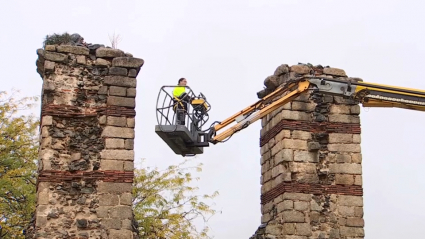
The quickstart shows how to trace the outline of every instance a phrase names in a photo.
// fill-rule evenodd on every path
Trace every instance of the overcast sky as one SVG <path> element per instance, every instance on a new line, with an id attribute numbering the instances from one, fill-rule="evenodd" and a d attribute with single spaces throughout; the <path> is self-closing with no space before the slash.
<path id="1" fill-rule="evenodd" d="M 36 72 L 36 49 L 41 47 L 45 35 L 55 33 L 80 33 L 87 42 L 109 45 L 108 34 L 119 33 L 122 39 L 118 47 L 146 61 L 138 77 L 136 132 L 136 160 L 146 157 L 147 165 L 161 167 L 182 162 L 182 157 L 174 154 L 153 131 L 156 123 L 155 108 L 157 93 L 162 85 L 175 84 L 180 77 L 186 77 L 192 89 L 205 94 L 212 105 L 211 122 L 223 120 L 257 100 L 255 93 L 263 88 L 263 80 L 281 64 L 293 65 L 299 62 L 327 65 L 344 69 L 349 76 L 361 77 L 364 81 L 415 88 L 425 89 L 424 71 L 425 41 L 425 9 L 423 1 L 380 0 L 372 1 L 329 1 L 264 0 L 166 1 L 52 1 L 9 1 L 1 0 L 0 23 L 2 29 L 0 67 L 1 90 L 20 89 L 23 96 L 40 95 L 42 80 Z M 425 192 L 424 113 L 399 109 L 361 109 L 363 171 L 366 238 L 422 238 L 425 218 Z M 220 191 L 215 207 L 223 212 L 209 221 L 216 239 L 249 238 L 260 224 L 260 155 L 259 140 L 261 123 L 257 122 L 228 141 L 205 149 L 205 154 L 195 159 L 204 164 L 199 185 L 204 193 Z"/>

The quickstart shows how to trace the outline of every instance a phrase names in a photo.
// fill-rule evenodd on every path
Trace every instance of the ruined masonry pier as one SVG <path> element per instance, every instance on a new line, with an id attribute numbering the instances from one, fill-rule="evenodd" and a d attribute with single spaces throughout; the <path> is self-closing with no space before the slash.
<path id="1" fill-rule="evenodd" d="M 134 171 L 135 102 L 137 82 L 136 78 L 144 61 L 118 49 L 106 48 L 102 46 L 96 49 L 79 46 L 65 45 L 47 45 L 42 49 L 38 49 L 37 71 L 43 79 L 39 162 L 37 188 L 37 205 L 33 227 L 29 229 L 28 238 L 138 238 L 134 226 L 134 217 L 132 209 L 132 186 Z"/>
<path id="2" fill-rule="evenodd" d="M 361 138 L 360 115 L 360 106 L 351 100 L 335 96 L 324 95 L 310 92 L 299 97 L 263 118 L 260 136 L 261 158 L 261 225 L 250 239 L 264 239 L 268 238 L 283 239 L 298 239 L 323 238 L 355 239 L 364 238 L 362 171 Z M 257 93 L 259 97 L 271 92 L 279 85 L 291 79 L 309 74 L 341 79 L 362 80 L 357 78 L 349 78 L 343 69 L 302 64 L 290 66 L 283 64 L 277 68 L 274 74 L 266 78 L 265 83 L 267 88 Z"/>

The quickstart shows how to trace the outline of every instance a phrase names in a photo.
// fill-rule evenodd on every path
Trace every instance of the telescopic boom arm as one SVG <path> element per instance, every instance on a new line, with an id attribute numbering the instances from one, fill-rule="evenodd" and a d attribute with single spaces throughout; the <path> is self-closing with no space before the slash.
<path id="1" fill-rule="evenodd" d="M 237 132 L 247 127 L 251 124 L 294 99 L 307 90 L 313 90 L 325 94 L 350 98 L 363 105 L 363 107 L 393 107 L 421 111 L 425 111 L 425 91 L 422 90 L 363 82 L 311 76 L 305 76 L 301 78 L 287 83 L 286 85 L 278 87 L 275 91 L 253 104 L 221 122 L 211 127 L 210 131 L 214 134 L 209 141 L 214 144 L 222 142 Z M 219 133 L 223 128 L 236 122 L 236 124 L 223 132 Z"/>

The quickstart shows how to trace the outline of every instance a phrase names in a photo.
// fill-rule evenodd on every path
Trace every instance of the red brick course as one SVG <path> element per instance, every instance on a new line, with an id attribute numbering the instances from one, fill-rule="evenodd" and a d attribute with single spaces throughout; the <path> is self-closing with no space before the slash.
<path id="1" fill-rule="evenodd" d="M 340 133 L 361 134 L 361 129 L 360 124 L 348 123 L 323 122 L 298 121 L 292 120 L 281 120 L 280 122 L 267 132 L 264 136 L 260 138 L 260 147 L 264 145 L 271 139 L 277 135 L 280 132 L 285 129 L 290 130 L 296 130 L 307 131 L 313 133 L 318 133 L 322 132 L 331 133 Z"/>
<path id="2" fill-rule="evenodd" d="M 277 186 L 266 193 L 262 194 L 261 199 L 261 204 L 265 204 L 273 200 L 277 197 L 281 195 L 286 192 L 291 193 L 301 193 L 318 195 L 329 194 L 335 194 L 357 196 L 363 196 L 363 190 L 362 186 L 354 185 L 334 185 L 312 184 L 303 184 L 295 182 L 283 182 Z"/>
<path id="3" fill-rule="evenodd" d="M 39 182 L 61 182 L 85 180 L 97 180 L 105 182 L 122 182 L 133 183 L 134 173 L 133 171 L 112 171 L 114 170 L 106 171 L 81 171 L 73 172 L 65 171 L 47 170 L 39 172 L 38 179 Z"/>
<path id="4" fill-rule="evenodd" d="M 82 117 L 90 117 L 102 115 L 115 116 L 133 116 L 137 115 L 134 109 L 118 106 L 112 106 L 88 108 L 84 108 L 76 106 L 68 105 L 58 105 L 51 104 L 42 106 L 42 116 L 48 115 L 50 116 L 71 117 L 69 118 Z"/>

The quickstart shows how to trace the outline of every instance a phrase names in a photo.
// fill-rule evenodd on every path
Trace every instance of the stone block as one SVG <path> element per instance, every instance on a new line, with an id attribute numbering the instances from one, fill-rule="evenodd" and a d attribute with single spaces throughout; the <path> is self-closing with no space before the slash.
<path id="1" fill-rule="evenodd" d="M 130 183 L 119 183 L 107 182 L 99 181 L 98 184 L 97 192 L 100 193 L 121 193 L 132 192 L 132 184 Z"/>
<path id="2" fill-rule="evenodd" d="M 44 227 L 47 223 L 47 216 L 37 216 L 36 219 L 36 226 L 39 227 Z"/>
<path id="3" fill-rule="evenodd" d="M 139 72 L 135 69 L 129 69 L 128 74 L 129 77 L 137 77 L 138 73 Z"/>
<path id="4" fill-rule="evenodd" d="M 307 211 L 310 207 L 309 208 L 309 203 L 304 201 L 297 201 L 295 202 L 294 203 L 294 209 L 298 211 Z"/>
<path id="5" fill-rule="evenodd" d="M 126 93 L 127 97 L 136 97 L 136 88 L 128 88 L 127 91 L 127 95 Z"/>
<path id="6" fill-rule="evenodd" d="M 332 152 L 350 152 L 357 153 L 361 152 L 361 149 L 360 144 L 328 144 L 328 150 Z"/>
<path id="7" fill-rule="evenodd" d="M 77 64 L 87 65 L 86 64 L 86 56 L 82 55 L 77 55 L 76 58 Z"/>
<path id="8" fill-rule="evenodd" d="M 328 116 L 329 120 L 329 122 L 347 123 L 357 124 L 360 123 L 360 119 L 359 116 L 351 115 L 345 115 L 333 114 Z"/>
<path id="9" fill-rule="evenodd" d="M 52 125 L 53 121 L 53 120 L 52 116 L 43 116 L 42 119 L 42 126 L 45 126 Z"/>
<path id="10" fill-rule="evenodd" d="M 344 195 L 340 195 L 338 198 L 338 205 L 345 206 L 363 206 L 363 197 L 361 196 L 354 196 Z"/>
<path id="11" fill-rule="evenodd" d="M 310 207 L 311 211 L 319 211 L 323 210 L 323 207 L 316 202 L 315 200 L 311 200 L 310 203 Z"/>
<path id="12" fill-rule="evenodd" d="M 353 217 L 349 217 L 348 219 L 347 217 L 346 225 L 352 227 L 364 227 L 364 219 L 362 218 Z"/>
<path id="13" fill-rule="evenodd" d="M 136 68 L 143 66 L 144 62 L 144 60 L 139 58 L 129 57 L 117 57 L 112 60 L 112 65 L 117 67 Z"/>
<path id="14" fill-rule="evenodd" d="M 353 175 L 341 174 L 336 174 L 335 177 L 335 182 L 336 184 L 347 185 L 353 185 L 354 183 L 354 177 Z"/>
<path id="15" fill-rule="evenodd" d="M 283 111 L 279 114 L 282 119 L 292 120 L 309 121 L 310 121 L 311 117 L 310 113 L 308 113 L 299 111 L 281 110 Z M 291 103 L 294 104 L 294 102 Z"/>
<path id="16" fill-rule="evenodd" d="M 122 225 L 122 229 L 131 230 L 133 230 L 133 226 L 132 221 L 128 219 L 125 219 L 121 221 Z"/>
<path id="17" fill-rule="evenodd" d="M 120 197 L 120 205 L 126 205 L 131 206 L 132 204 L 132 194 L 130 193 L 123 193 Z"/>
<path id="18" fill-rule="evenodd" d="M 98 91 L 98 94 L 101 95 L 107 95 L 108 93 L 108 87 L 106 86 L 101 86 Z"/>
<path id="19" fill-rule="evenodd" d="M 44 49 L 47 51 L 56 51 L 56 46 L 54 45 L 46 45 Z"/>
<path id="20" fill-rule="evenodd" d="M 301 173 L 305 173 L 312 174 L 316 173 L 317 169 L 316 168 L 316 164 L 312 163 L 306 163 L 290 162 L 289 164 L 289 168 L 291 172 Z"/>
<path id="21" fill-rule="evenodd" d="M 124 52 L 122 50 L 110 48 L 103 47 L 99 47 L 101 48 L 96 49 L 96 57 L 103 57 L 107 58 L 120 57 L 124 56 Z"/>
<path id="22" fill-rule="evenodd" d="M 329 173 L 342 174 L 362 174 L 362 168 L 360 164 L 344 163 L 340 164 L 330 164 L 329 167 Z"/>
<path id="23" fill-rule="evenodd" d="M 295 224 L 293 223 L 286 223 L 282 226 L 284 226 L 284 230 L 285 234 L 286 234 L 290 235 L 295 234 Z"/>
<path id="24" fill-rule="evenodd" d="M 274 157 L 274 165 L 280 164 L 282 162 L 289 162 L 293 161 L 294 158 L 294 154 L 292 149 L 281 149 Z"/>
<path id="25" fill-rule="evenodd" d="M 108 149 L 123 149 L 124 147 L 124 139 L 111 138 L 107 138 L 106 140 L 105 138 L 105 148 Z"/>
<path id="26" fill-rule="evenodd" d="M 272 168 L 272 176 L 273 178 L 280 174 L 284 172 L 285 170 L 284 166 L 281 164 L 277 165 Z"/>
<path id="27" fill-rule="evenodd" d="M 121 229 L 121 230 L 110 229 L 109 232 L 109 238 L 118 239 L 133 239 L 132 231 L 130 230 Z"/>
<path id="28" fill-rule="evenodd" d="M 64 45 L 59 45 L 61 46 L 57 46 L 57 52 L 70 53 L 80 55 L 89 55 L 89 49 L 85 47 L 78 46 Z"/>
<path id="29" fill-rule="evenodd" d="M 283 219 L 285 223 L 290 222 L 305 222 L 305 217 L 304 213 L 297 211 L 283 211 L 282 214 Z"/>
<path id="30" fill-rule="evenodd" d="M 42 127 L 41 137 L 42 135 L 43 139 L 45 137 L 49 137 L 49 131 L 47 126 L 46 126 Z"/>
<path id="31" fill-rule="evenodd" d="M 81 153 L 77 152 L 79 153 L 72 153 L 71 156 L 71 160 L 73 161 L 81 159 Z"/>
<path id="32" fill-rule="evenodd" d="M 310 73 L 311 68 L 305 65 L 294 65 L 290 67 L 290 71 L 293 72 L 297 73 L 298 74 L 306 74 Z"/>
<path id="33" fill-rule="evenodd" d="M 126 96 L 126 94 L 127 88 L 123 87 L 114 86 L 110 86 L 109 91 L 109 95 L 116 96 Z"/>
<path id="34" fill-rule="evenodd" d="M 357 185 L 362 186 L 362 175 L 356 175 L 354 181 L 354 185 Z"/>
<path id="35" fill-rule="evenodd" d="M 354 216 L 357 217 L 363 217 L 364 213 L 363 211 L 363 207 L 354 207 Z"/>
<path id="36" fill-rule="evenodd" d="M 263 194 L 271 190 L 272 188 L 272 182 L 270 181 L 268 182 L 267 182 L 263 185 L 261 187 L 261 193 Z"/>
<path id="37" fill-rule="evenodd" d="M 362 154 L 360 153 L 354 153 L 356 154 L 352 154 L 352 163 L 354 163 L 361 164 L 362 162 Z"/>
<path id="38" fill-rule="evenodd" d="M 111 210 L 112 206 L 100 206 L 96 208 L 96 213 L 97 217 L 102 218 L 109 218 L 110 208 Z"/>
<path id="39" fill-rule="evenodd" d="M 110 170 L 119 171 L 123 171 L 123 162 L 118 160 L 101 160 L 100 162 L 100 166 L 101 170 Z"/>
<path id="40" fill-rule="evenodd" d="M 49 61 L 58 62 L 65 62 L 68 58 L 68 56 L 64 54 L 55 52 L 46 51 L 44 54 L 44 58 Z"/>
<path id="41" fill-rule="evenodd" d="M 47 72 L 53 72 L 55 68 L 55 62 L 50 61 L 46 60 L 44 63 L 44 71 Z"/>
<path id="42" fill-rule="evenodd" d="M 308 140 L 312 138 L 311 133 L 306 131 L 294 130 L 292 133 L 292 138 L 295 139 Z"/>
<path id="43" fill-rule="evenodd" d="M 335 162 L 340 163 L 351 163 L 351 155 L 347 154 L 332 154 L 335 158 Z"/>
<path id="44" fill-rule="evenodd" d="M 294 202 L 291 200 L 285 200 L 283 201 L 278 204 L 277 205 L 277 209 L 278 213 L 279 213 L 286 210 L 293 210 L 294 206 Z"/>
<path id="45" fill-rule="evenodd" d="M 100 195 L 99 196 L 99 205 L 102 206 L 114 206 L 119 205 L 119 199 L 118 195 L 114 194 L 102 194 Z"/>
<path id="46" fill-rule="evenodd" d="M 134 151 L 132 150 L 119 150 L 121 149 L 113 150 L 105 149 L 100 152 L 101 158 L 104 159 L 124 160 L 133 160 L 134 158 Z"/>
<path id="47" fill-rule="evenodd" d="M 119 67 L 110 67 L 109 70 L 109 74 L 112 75 L 127 76 L 128 72 L 129 71 L 125 68 Z"/>
<path id="48" fill-rule="evenodd" d="M 344 70 L 336 68 L 324 68 L 323 71 L 324 74 L 336 76 L 347 76 Z"/>
<path id="49" fill-rule="evenodd" d="M 132 139 L 126 139 L 124 145 L 125 149 L 131 150 L 134 149 L 134 140 Z"/>
<path id="50" fill-rule="evenodd" d="M 361 110 L 359 105 L 352 105 L 350 108 L 350 113 L 354 115 L 358 115 L 360 114 Z"/>
<path id="51" fill-rule="evenodd" d="M 267 170 L 269 171 L 265 171 L 264 174 L 264 183 L 268 181 L 272 178 L 272 170 Z"/>
<path id="52" fill-rule="evenodd" d="M 319 179 L 317 173 L 293 173 L 293 180 L 299 183 L 313 184 L 318 183 L 319 183 Z"/>
<path id="53" fill-rule="evenodd" d="M 137 82 L 135 78 L 133 78 L 122 76 L 105 76 L 104 80 L 104 84 L 106 85 L 110 85 L 127 87 L 136 88 L 137 84 Z"/>
<path id="54" fill-rule="evenodd" d="M 48 205 L 49 203 L 49 190 L 47 187 L 46 189 L 40 190 L 39 190 L 37 198 L 37 204 L 40 205 Z"/>
<path id="55" fill-rule="evenodd" d="M 134 169 L 134 163 L 132 160 L 131 162 L 127 161 L 125 162 L 124 163 L 124 171 L 133 171 Z"/>
<path id="56" fill-rule="evenodd" d="M 329 143 L 353 143 L 353 134 L 335 133 L 330 133 L 329 136 L 329 140 L 328 138 Z"/>
<path id="57" fill-rule="evenodd" d="M 115 126 L 126 127 L 127 123 L 127 121 L 126 117 L 122 117 L 108 116 L 107 119 L 107 125 Z"/>
<path id="58" fill-rule="evenodd" d="M 115 138 L 134 139 L 135 133 L 133 128 L 129 128 L 110 126 L 106 126 L 102 132 L 102 137 Z"/>
<path id="59" fill-rule="evenodd" d="M 106 124 L 106 119 L 107 119 L 105 115 L 103 115 L 99 117 L 99 124 L 104 125 Z"/>
<path id="60" fill-rule="evenodd" d="M 264 81 L 264 86 L 265 84 L 266 88 L 275 89 L 278 85 L 278 77 L 273 75 L 272 76 L 268 76 Z"/>
<path id="61" fill-rule="evenodd" d="M 296 234 L 302 236 L 310 236 L 312 235 L 312 231 L 311 226 L 309 223 L 296 223 L 295 226 L 296 230 Z"/>
<path id="62" fill-rule="evenodd" d="M 278 66 L 275 71 L 274 74 L 275 76 L 279 76 L 289 72 L 289 66 L 287 64 L 283 64 L 279 66 Z"/>
<path id="63" fill-rule="evenodd" d="M 295 101 L 293 102 L 292 103 L 292 110 L 299 111 L 313 112 L 315 110 L 316 106 L 316 104 L 315 103 L 311 103 Z"/>
<path id="64" fill-rule="evenodd" d="M 286 200 L 286 199 L 291 200 L 309 201 L 312 199 L 311 194 L 297 193 L 289 193 L 285 192 L 283 195 L 283 199 Z"/>
<path id="65" fill-rule="evenodd" d="M 294 161 L 297 162 L 317 162 L 319 161 L 318 157 L 318 153 L 314 152 L 302 151 L 295 151 L 294 154 Z"/>
<path id="66" fill-rule="evenodd" d="M 303 140 L 291 139 L 284 139 L 280 142 L 282 142 L 282 148 L 295 149 L 302 150 L 306 150 L 308 149 L 307 145 L 307 141 Z"/>
<path id="67" fill-rule="evenodd" d="M 134 128 L 135 126 L 135 118 L 133 117 L 134 118 L 129 118 L 125 119 L 127 120 L 127 127 Z"/>
<path id="68" fill-rule="evenodd" d="M 282 142 L 279 142 L 273 146 L 270 151 L 272 156 L 274 156 L 282 150 Z M 270 149 L 271 142 L 270 144 L 266 144 Z"/>
<path id="69" fill-rule="evenodd" d="M 111 61 L 105 59 L 99 58 L 97 58 L 94 63 L 94 65 L 99 66 L 103 66 L 107 67 L 111 66 L 112 62 L 111 64 Z"/>
<path id="70" fill-rule="evenodd" d="M 359 134 L 353 134 L 353 143 L 357 143 L 360 144 L 361 142 L 361 135 Z"/>
<path id="71" fill-rule="evenodd" d="M 119 220 L 109 218 L 105 218 L 101 220 L 101 225 L 105 227 L 105 228 L 118 230 L 121 229 L 122 225 L 121 221 Z"/>
<path id="72" fill-rule="evenodd" d="M 41 142 L 40 145 L 41 149 L 45 149 L 47 147 L 51 146 L 52 141 L 52 137 L 48 137 L 44 138 L 41 138 Z"/>
<path id="73" fill-rule="evenodd" d="M 118 97 L 116 96 L 109 96 L 107 100 L 107 104 L 110 105 L 121 106 L 126 107 L 135 108 L 135 98 Z"/>
<path id="74" fill-rule="evenodd" d="M 334 104 L 329 107 L 329 112 L 332 114 L 349 114 L 351 113 L 350 108 L 351 110 L 351 106 L 347 105 L 336 105 Z"/>
<path id="75" fill-rule="evenodd" d="M 347 217 L 353 217 L 354 215 L 354 207 L 342 206 L 337 206 L 338 214 L 339 212 L 340 216 Z"/>
<path id="76" fill-rule="evenodd" d="M 124 219 L 132 219 L 132 210 L 131 206 L 118 206 L 111 208 L 110 211 L 111 218 Z"/>
<path id="77" fill-rule="evenodd" d="M 343 237 L 364 237 L 364 230 L 363 228 L 355 227 L 351 227 L 341 226 L 340 229 L 340 235 Z"/>

